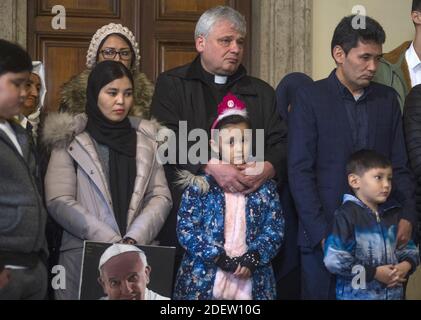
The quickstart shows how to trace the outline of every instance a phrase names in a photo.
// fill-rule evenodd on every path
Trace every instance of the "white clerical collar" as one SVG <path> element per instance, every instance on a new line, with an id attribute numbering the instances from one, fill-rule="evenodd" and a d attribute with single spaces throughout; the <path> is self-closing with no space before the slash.
<path id="1" fill-rule="evenodd" d="M 215 75 L 214 81 L 216 85 L 217 84 L 223 85 L 227 83 L 228 79 L 228 77 L 227 76 L 223 76 Z"/>
<path id="2" fill-rule="evenodd" d="M 412 70 L 419 66 L 421 63 L 421 61 L 418 56 L 415 50 L 413 43 L 412 42 L 410 47 L 406 52 L 406 60 L 409 68 Z"/>

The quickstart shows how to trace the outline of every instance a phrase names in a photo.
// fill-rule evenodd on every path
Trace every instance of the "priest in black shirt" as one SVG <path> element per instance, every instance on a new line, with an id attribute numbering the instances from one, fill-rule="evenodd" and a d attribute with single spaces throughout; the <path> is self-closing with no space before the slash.
<path id="1" fill-rule="evenodd" d="M 212 175 L 225 192 L 247 194 L 257 190 L 266 180 L 274 178 L 280 183 L 286 175 L 286 156 L 287 128 L 277 115 L 275 94 L 273 88 L 263 81 L 247 75 L 245 68 L 241 65 L 246 34 L 246 21 L 240 13 L 229 7 L 219 7 L 210 9 L 203 14 L 196 25 L 195 40 L 198 55 L 192 63 L 163 73 L 158 78 L 152 103 L 152 115 L 161 123 L 175 132 L 177 139 L 188 139 L 179 127 L 179 121 L 187 121 L 187 132 L 199 128 L 207 131 L 209 137 L 211 125 L 217 117 L 217 106 L 229 91 L 245 103 L 253 131 L 264 129 L 264 154 L 255 154 L 263 169 L 259 175 L 247 175 L 235 166 L 215 164 L 207 161 L 196 164 L 192 163 L 185 153 L 189 151 L 177 146 L 177 163 L 165 165 L 168 182 L 172 190 L 173 202 L 173 209 L 161 233 L 161 245 L 178 245 L 175 232 L 178 207 L 183 189 L 175 186 L 177 170 L 187 170 L 194 174 L 207 173 Z M 197 142 L 187 142 L 188 149 Z M 187 158 L 187 163 L 181 163 L 183 158 Z M 252 150 L 256 150 L 255 142 Z"/>

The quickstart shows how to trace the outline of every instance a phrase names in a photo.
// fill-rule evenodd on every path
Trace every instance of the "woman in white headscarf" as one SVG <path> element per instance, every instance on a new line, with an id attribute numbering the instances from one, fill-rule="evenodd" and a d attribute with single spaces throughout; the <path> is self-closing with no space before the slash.
<path id="1" fill-rule="evenodd" d="M 26 129 L 31 130 L 32 137 L 36 140 L 41 113 L 44 108 L 44 103 L 47 91 L 46 86 L 45 75 L 45 71 L 42 62 L 38 61 L 33 61 L 33 70 L 27 83 L 27 97 L 23 105 L 22 113 L 19 117 L 19 121 L 22 126 Z"/>
<path id="2" fill-rule="evenodd" d="M 112 60 L 117 61 L 125 65 L 131 72 L 133 76 L 135 93 L 134 98 L 134 105 L 131 111 L 131 115 L 136 116 L 140 116 L 145 119 L 150 119 L 150 105 L 153 93 L 153 85 L 147 78 L 145 74 L 139 71 L 140 61 L 140 55 L 139 46 L 133 33 L 127 28 L 119 24 L 111 23 L 102 27 L 96 31 L 91 40 L 86 59 L 86 65 L 87 69 L 73 78 L 63 86 L 61 93 L 60 107 L 60 111 L 76 114 L 85 112 L 87 82 L 92 69 L 100 62 L 106 60 Z"/>

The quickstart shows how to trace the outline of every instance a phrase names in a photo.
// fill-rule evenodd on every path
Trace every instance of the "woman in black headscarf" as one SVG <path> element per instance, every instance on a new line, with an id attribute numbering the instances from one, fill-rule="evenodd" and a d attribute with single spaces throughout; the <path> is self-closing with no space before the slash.
<path id="1" fill-rule="evenodd" d="M 404 109 L 404 121 L 405 137 L 409 159 L 416 181 L 416 192 L 415 197 L 418 216 L 417 219 L 417 224 L 414 228 L 414 233 L 417 242 L 421 244 L 421 85 L 416 85 L 410 92 L 406 98 Z"/>
<path id="2" fill-rule="evenodd" d="M 51 215 L 64 229 L 61 246 L 59 263 L 66 267 L 66 290 L 56 290 L 56 297 L 60 299 L 77 299 L 82 251 L 84 240 L 113 243 L 118 242 L 132 244 L 151 244 L 163 225 L 171 207 L 171 198 L 162 166 L 157 161 L 156 126 L 149 121 L 127 117 L 133 103 L 133 81 L 131 73 L 123 64 L 112 61 L 106 61 L 97 65 L 91 73 L 88 80 L 86 113 L 75 116 L 64 113 L 51 115 L 47 118 L 43 134 L 43 142 L 53 149 L 45 180 L 47 206 Z"/>
<path id="3" fill-rule="evenodd" d="M 125 225 L 127 221 L 127 214 L 130 200 L 133 192 L 136 173 L 136 145 L 137 139 L 135 130 L 132 126 L 127 116 L 133 101 L 133 79 L 130 73 L 125 74 L 125 77 L 114 81 L 107 87 L 108 82 L 120 73 L 124 74 L 125 69 L 121 66 L 116 66 L 112 63 L 106 62 L 99 65 L 97 69 L 90 75 L 88 82 L 86 112 L 88 116 L 88 120 L 86 130 L 97 144 L 100 151 L 100 157 L 106 168 L 108 163 L 109 182 L 115 217 L 121 233 L 125 234 Z M 115 96 L 116 86 L 122 90 L 122 97 Z M 101 94 L 102 100 L 110 99 L 108 102 L 102 101 L 100 108 L 98 105 L 98 99 Z"/>

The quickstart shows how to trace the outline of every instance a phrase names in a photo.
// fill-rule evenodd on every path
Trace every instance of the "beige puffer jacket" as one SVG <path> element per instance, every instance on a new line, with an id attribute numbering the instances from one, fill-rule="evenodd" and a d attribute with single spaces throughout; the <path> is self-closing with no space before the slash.
<path id="1" fill-rule="evenodd" d="M 157 125 L 152 122 L 135 118 L 131 119 L 132 124 L 137 130 L 137 176 L 128 214 L 126 235 L 121 235 L 114 217 L 110 190 L 93 142 L 88 133 L 84 131 L 87 121 L 86 115 L 82 114 L 75 116 L 64 113 L 51 115 L 47 118 L 42 137 L 44 144 L 51 148 L 52 152 L 45 180 L 45 192 L 48 211 L 52 216 L 66 231 L 63 237 L 61 250 L 71 249 L 83 246 L 83 240 L 87 240 L 107 242 L 116 242 L 125 237 L 133 238 L 140 244 L 151 244 L 164 224 L 172 204 L 171 198 L 163 168 L 157 161 L 156 156 L 158 144 L 155 140 Z"/>

